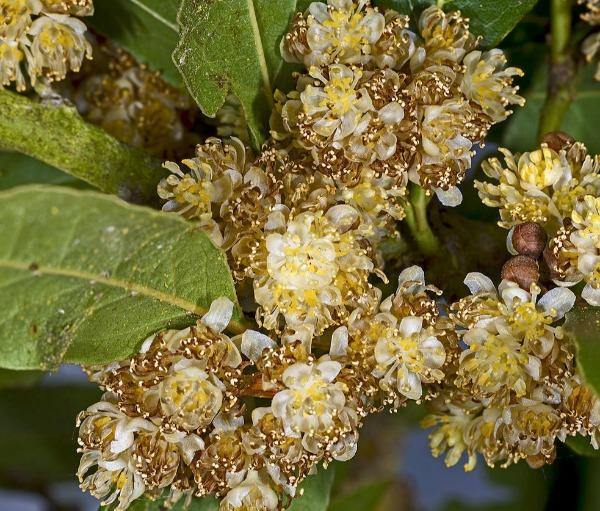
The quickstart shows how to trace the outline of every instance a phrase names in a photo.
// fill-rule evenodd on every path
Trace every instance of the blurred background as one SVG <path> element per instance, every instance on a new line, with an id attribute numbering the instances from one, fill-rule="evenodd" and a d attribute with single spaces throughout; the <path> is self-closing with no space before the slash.
<path id="1" fill-rule="evenodd" d="M 358 454 L 352 462 L 335 465 L 336 476 L 330 511 L 542 511 L 549 510 L 590 511 L 600 509 L 600 459 L 578 457 L 567 448 L 561 448 L 554 465 L 536 471 L 523 464 L 506 469 L 489 469 L 480 461 L 474 471 L 465 474 L 461 464 L 448 470 L 441 459 L 431 457 L 427 442 L 427 432 L 417 426 L 424 410 L 413 405 L 395 414 L 384 413 L 369 418 L 361 435 Z M 14 387 L 14 375 L 0 370 L 0 386 L 9 378 L 13 386 L 0 391 L 0 511 L 97 511 L 98 501 L 79 490 L 75 476 L 78 463 L 75 422 L 76 414 L 97 400 L 100 394 L 77 366 L 63 366 L 58 373 L 42 376 L 33 372 L 19 374 L 19 387 Z"/>

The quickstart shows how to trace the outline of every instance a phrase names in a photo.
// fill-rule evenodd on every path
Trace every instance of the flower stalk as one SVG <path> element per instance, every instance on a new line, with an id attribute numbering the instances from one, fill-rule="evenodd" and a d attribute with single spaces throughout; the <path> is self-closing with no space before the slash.
<path id="1" fill-rule="evenodd" d="M 415 241 L 420 252 L 426 257 L 430 257 L 436 254 L 440 249 L 440 243 L 430 227 L 427 216 L 427 208 L 431 198 L 422 187 L 413 184 L 410 191 L 410 199 L 406 206 L 406 223 Z"/>
<path id="2" fill-rule="evenodd" d="M 560 130 L 563 121 L 575 96 L 574 80 L 576 73 L 576 64 L 570 50 L 572 19 L 572 0 L 551 0 L 551 41 L 550 62 L 547 97 L 541 113 L 538 135 L 540 141 L 546 133 Z"/>

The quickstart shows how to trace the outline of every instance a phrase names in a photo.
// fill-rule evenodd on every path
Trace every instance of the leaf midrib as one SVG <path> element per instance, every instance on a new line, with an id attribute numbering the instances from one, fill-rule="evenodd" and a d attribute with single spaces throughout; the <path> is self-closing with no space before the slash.
<path id="1" fill-rule="evenodd" d="M 55 268 L 48 266 L 37 266 L 33 271 L 28 264 L 2 259 L 0 259 L 0 267 L 33 272 L 44 275 L 69 277 L 85 281 L 89 284 L 98 283 L 117 288 L 122 289 L 127 292 L 134 292 L 144 296 L 170 304 L 199 316 L 206 313 L 206 309 L 193 303 L 178 297 L 171 295 L 150 287 L 134 283 L 128 282 L 124 280 L 107 277 L 98 274 L 72 269 L 67 269 Z"/>
<path id="2" fill-rule="evenodd" d="M 179 29 L 177 25 L 172 23 L 147 6 L 139 0 L 130 0 L 134 5 L 143 10 L 160 22 L 175 32 L 179 34 Z"/>
<path id="3" fill-rule="evenodd" d="M 261 35 L 260 29 L 258 25 L 258 21 L 254 4 L 254 0 L 246 0 L 247 4 L 250 21 L 256 48 L 263 82 L 264 82 L 265 94 L 268 101 L 271 106 L 273 105 L 273 96 L 272 98 L 273 91 L 268 67 Z"/>
<path id="4" fill-rule="evenodd" d="M 62 269 L 41 265 L 36 267 L 35 272 L 43 275 L 68 277 L 86 281 L 90 285 L 94 282 L 121 289 L 127 292 L 134 292 L 138 294 L 160 302 L 169 304 L 191 313 L 197 316 L 203 316 L 207 311 L 207 309 L 198 305 L 183 299 L 147 286 L 142 285 L 104 276 L 100 274 L 96 274 L 73 269 Z M 4 259 L 0 259 L 0 267 L 25 271 L 32 271 L 29 264 Z M 245 329 L 243 322 L 231 320 L 226 329 L 235 334 L 242 333 Z"/>

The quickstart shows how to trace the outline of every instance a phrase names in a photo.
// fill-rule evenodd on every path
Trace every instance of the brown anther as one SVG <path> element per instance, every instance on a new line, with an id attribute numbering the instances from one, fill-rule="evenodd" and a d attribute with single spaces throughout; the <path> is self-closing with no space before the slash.
<path id="1" fill-rule="evenodd" d="M 534 259 L 538 259 L 542 254 L 547 243 L 548 238 L 546 233 L 539 223 L 532 222 L 527 222 L 516 226 L 512 232 L 512 246 L 517 253 L 521 255 L 528 256 Z"/>
<path id="2" fill-rule="evenodd" d="M 572 145 L 576 140 L 564 132 L 558 131 L 548 133 L 543 137 L 542 142 L 548 145 L 548 147 L 558 152 Z"/>
<path id="3" fill-rule="evenodd" d="M 540 273 L 538 264 L 536 260 L 530 257 L 522 255 L 518 255 L 508 260 L 504 265 L 502 269 L 501 275 L 503 279 L 512 281 L 518 284 L 523 290 L 530 291 L 531 284 L 539 282 Z"/>

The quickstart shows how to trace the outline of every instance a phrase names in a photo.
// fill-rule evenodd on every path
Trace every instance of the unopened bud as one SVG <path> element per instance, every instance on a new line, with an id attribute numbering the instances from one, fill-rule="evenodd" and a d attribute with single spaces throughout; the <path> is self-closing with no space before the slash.
<path id="1" fill-rule="evenodd" d="M 507 242 L 507 247 L 510 253 L 514 255 L 523 255 L 528 256 L 534 259 L 538 259 L 541 255 L 547 243 L 547 235 L 543 228 L 538 224 L 534 222 L 527 222 L 516 226 L 511 229 L 508 235 Z"/>
<path id="2" fill-rule="evenodd" d="M 518 284 L 523 289 L 529 291 L 532 284 L 538 282 L 540 277 L 539 267 L 537 261 L 528 256 L 518 255 L 507 261 L 503 266 L 501 275 L 503 279 L 512 281 Z"/>
<path id="3" fill-rule="evenodd" d="M 576 140 L 569 135 L 563 132 L 558 131 L 548 133 L 544 136 L 542 142 L 548 145 L 548 147 L 552 149 L 557 152 L 561 151 L 574 143 Z"/>

